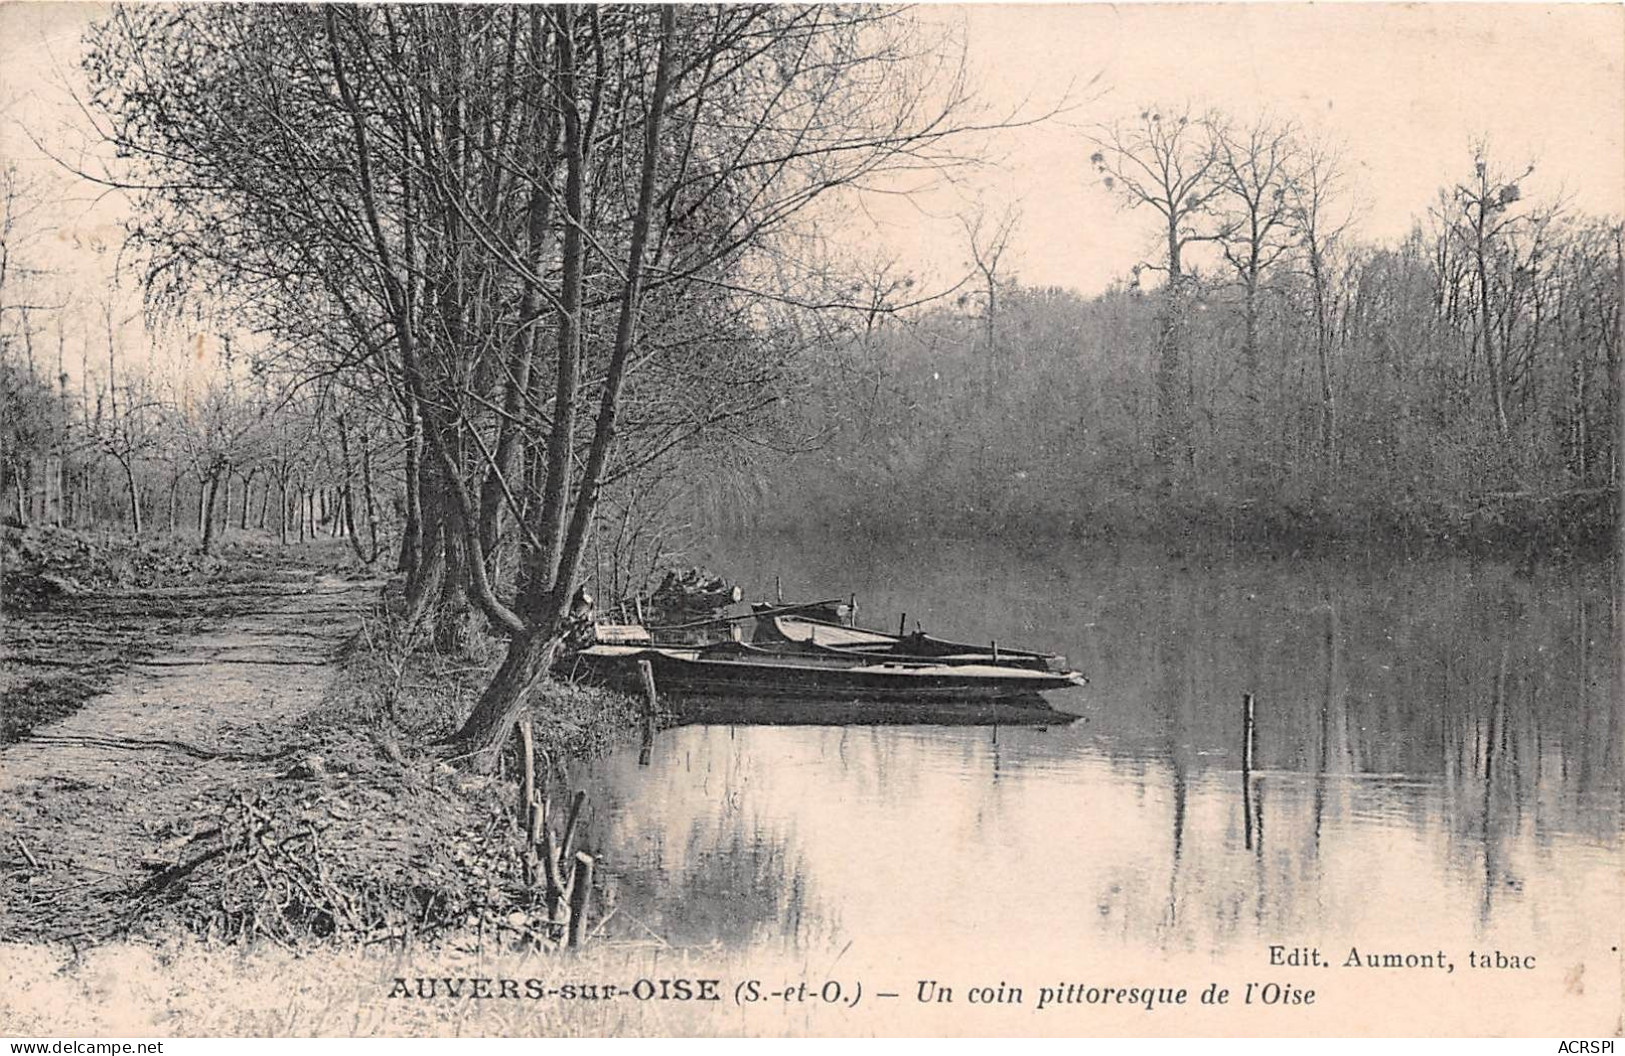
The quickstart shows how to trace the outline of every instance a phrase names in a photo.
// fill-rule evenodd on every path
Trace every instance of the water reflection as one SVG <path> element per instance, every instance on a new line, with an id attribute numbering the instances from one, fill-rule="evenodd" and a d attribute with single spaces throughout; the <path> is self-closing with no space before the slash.
<path id="1" fill-rule="evenodd" d="M 901 555 L 863 554 L 873 567 L 855 569 L 803 549 L 806 568 L 790 570 L 734 553 L 736 577 L 806 592 L 869 585 L 866 613 L 920 612 L 929 630 L 955 637 L 989 636 L 1064 651 L 1093 684 L 1050 700 L 1083 716 L 1068 728 L 690 727 L 654 733 L 639 748 L 594 765 L 585 778 L 601 806 L 594 840 L 620 878 L 620 908 L 673 943 L 835 945 L 855 936 L 922 953 L 961 942 L 964 929 L 998 921 L 977 943 L 1027 951 L 1103 940 L 1217 954 L 1249 942 L 1402 936 L 1408 941 L 1587 941 L 1594 919 L 1613 919 L 1620 901 L 1620 704 L 1610 696 L 1613 625 L 1605 568 L 1519 575 L 1509 566 L 1463 562 L 1172 562 L 1142 555 L 1018 557 L 982 548 L 935 553 L 929 570 Z M 1251 772 L 1242 780 L 1242 694 L 1256 694 L 1257 745 Z"/>

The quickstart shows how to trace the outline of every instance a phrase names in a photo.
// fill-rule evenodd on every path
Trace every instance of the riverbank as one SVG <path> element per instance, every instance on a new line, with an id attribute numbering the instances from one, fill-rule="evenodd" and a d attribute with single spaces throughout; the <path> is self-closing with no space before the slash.
<path id="1" fill-rule="evenodd" d="M 258 562 L 238 552 L 187 564 L 169 580 L 108 574 L 103 562 L 54 562 L 7 623 L 7 714 L 16 727 L 4 751 L 0 790 L 15 806 L 0 826 L 0 942 L 94 945 L 127 939 L 164 943 L 181 937 L 292 948 L 408 941 L 431 944 L 472 931 L 539 946 L 557 937 L 525 875 L 523 843 L 516 828 L 514 770 L 491 777 L 468 776 L 440 757 L 432 743 L 461 720 L 500 656 L 446 657 L 398 634 L 380 603 L 381 580 L 299 565 L 308 555 L 292 550 Z M 634 725 L 629 701 L 586 690 L 547 688 L 535 722 L 542 759 L 557 762 L 598 751 Z M 49 679 L 27 677 L 31 660 L 53 658 Z M 21 584 L 25 565 L 7 562 Z M 73 650 L 94 641 L 93 657 Z"/>
<path id="2" fill-rule="evenodd" d="M 1349 498 L 1254 501 L 1218 494 L 1065 496 L 1024 487 L 1011 489 L 995 501 L 979 502 L 964 492 L 942 492 L 919 504 L 900 502 L 884 489 L 868 493 L 861 488 L 780 510 L 769 497 L 750 520 L 752 530 L 788 536 L 812 532 L 895 538 L 922 536 L 967 540 L 988 537 L 1017 542 L 1069 541 L 1162 544 L 1183 549 L 1252 551 L 1263 553 L 1333 554 L 1374 549 L 1440 557 L 1455 555 L 1552 560 L 1605 557 L 1615 544 L 1619 525 L 1617 488 L 1575 491 L 1496 493 L 1458 502 L 1400 499 L 1367 502 Z"/>

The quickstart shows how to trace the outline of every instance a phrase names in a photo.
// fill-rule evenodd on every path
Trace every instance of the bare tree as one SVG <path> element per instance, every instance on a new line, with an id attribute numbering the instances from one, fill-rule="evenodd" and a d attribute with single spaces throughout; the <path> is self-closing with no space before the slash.
<path id="1" fill-rule="evenodd" d="M 145 377 L 131 378 L 128 370 L 120 377 L 119 331 L 130 319 L 117 318 L 114 293 L 105 293 L 100 305 L 107 366 L 105 382 L 97 394 L 95 415 L 89 423 L 91 441 L 120 467 L 126 486 L 126 497 L 132 535 L 140 537 L 143 529 L 141 496 L 137 478 L 138 465 L 154 450 L 159 440 L 156 413 L 159 405 Z"/>
<path id="2" fill-rule="evenodd" d="M 985 364 L 983 392 L 985 405 L 991 404 L 998 368 L 999 347 L 997 337 L 1000 283 L 1005 280 L 1000 268 L 1022 214 L 1017 206 L 1008 206 L 995 217 L 988 216 L 985 205 L 979 204 L 973 213 L 961 216 L 960 221 L 965 233 L 974 272 L 981 282 L 983 298 L 981 307 Z"/>
<path id="3" fill-rule="evenodd" d="M 1323 471 L 1328 481 L 1334 479 L 1337 465 L 1337 401 L 1332 362 L 1332 261 L 1344 243 L 1354 214 L 1346 208 L 1339 211 L 1339 201 L 1346 192 L 1346 178 L 1340 148 L 1321 140 L 1307 140 L 1296 158 L 1295 170 L 1285 189 L 1291 233 L 1296 239 L 1298 261 L 1307 279 L 1315 341 L 1315 359 L 1319 393 L 1318 420 L 1318 447 Z"/>
<path id="4" fill-rule="evenodd" d="M 1509 470 L 1516 473 L 1511 442 L 1512 430 L 1508 407 L 1509 353 L 1505 334 L 1497 324 L 1498 311 L 1505 308 L 1505 297 L 1496 297 L 1496 271 L 1504 263 L 1513 274 L 1524 265 L 1506 256 L 1520 236 L 1546 223 L 1553 210 L 1523 207 L 1522 182 L 1535 172 L 1532 162 L 1515 175 L 1494 167 L 1489 157 L 1487 142 L 1481 140 L 1473 145 L 1473 178 L 1442 192 L 1436 214 L 1448 228 L 1455 244 L 1466 254 L 1473 290 L 1473 344 L 1484 366 L 1492 420 L 1503 447 Z"/>
<path id="5" fill-rule="evenodd" d="M 1244 333 L 1241 357 L 1246 380 L 1245 397 L 1255 408 L 1259 402 L 1259 302 L 1265 275 L 1289 250 L 1290 199 L 1299 144 L 1294 124 L 1263 118 L 1243 126 L 1216 117 L 1210 119 L 1210 133 L 1217 157 L 1215 179 L 1221 193 L 1214 200 L 1218 217 L 1218 245 L 1242 288 Z"/>
<path id="6" fill-rule="evenodd" d="M 1105 187 L 1129 210 L 1148 205 L 1159 215 L 1164 253 L 1162 264 L 1145 262 L 1139 266 L 1166 272 L 1164 307 L 1157 345 L 1156 383 L 1158 420 L 1153 455 L 1167 472 L 1182 455 L 1187 462 L 1194 457 L 1190 435 L 1190 403 L 1184 363 L 1185 328 L 1193 292 L 1183 255 L 1187 246 L 1219 237 L 1211 223 L 1213 204 L 1223 187 L 1215 177 L 1220 157 L 1212 139 L 1210 122 L 1192 117 L 1190 106 L 1175 108 L 1154 105 L 1142 110 L 1135 120 L 1098 127 L 1093 137 L 1096 148 L 1089 160 Z"/>

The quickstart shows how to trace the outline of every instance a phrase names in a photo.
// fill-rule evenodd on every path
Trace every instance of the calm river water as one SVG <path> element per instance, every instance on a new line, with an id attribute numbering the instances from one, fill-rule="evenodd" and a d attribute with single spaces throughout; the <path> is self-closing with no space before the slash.
<path id="1" fill-rule="evenodd" d="M 769 946 L 794 953 L 860 941 L 910 960 L 975 942 L 981 952 L 1115 948 L 1220 957 L 1273 943 L 1314 944 L 1341 959 L 1349 948 L 1521 950 L 1571 958 L 1615 941 L 1621 903 L 1621 707 L 1611 696 L 1613 622 L 1606 566 L 1519 570 L 1508 564 L 1432 559 L 1194 559 L 1159 550 L 1051 549 L 1024 552 L 985 543 L 826 548 L 776 541 L 717 555 L 709 564 L 764 597 L 780 575 L 787 598 L 859 593 L 861 623 L 893 629 L 901 611 L 943 637 L 1017 643 L 1064 652 L 1092 684 L 1049 697 L 1079 720 L 1045 729 L 928 727 L 688 727 L 661 731 L 645 766 L 636 748 L 594 763 L 580 780 L 594 793 L 593 842 L 613 880 L 617 910 L 675 945 Z M 1260 742 L 1247 824 L 1240 772 L 1241 695 L 1256 693 Z"/>

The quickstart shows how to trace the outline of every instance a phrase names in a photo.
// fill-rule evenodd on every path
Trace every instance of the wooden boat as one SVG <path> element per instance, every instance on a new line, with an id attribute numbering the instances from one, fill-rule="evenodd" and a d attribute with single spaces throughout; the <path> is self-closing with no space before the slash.
<path id="1" fill-rule="evenodd" d="M 1063 656 L 1026 650 L 975 646 L 936 638 L 918 631 L 905 635 L 895 635 L 816 618 L 798 610 L 757 604 L 753 608 L 756 621 L 751 643 L 766 648 L 796 646 L 809 653 L 930 661 L 949 666 L 991 665 L 1068 674 Z"/>
<path id="2" fill-rule="evenodd" d="M 1082 676 L 1072 672 L 1049 672 L 994 664 L 940 663 L 928 660 L 884 658 L 842 653 L 785 652 L 733 641 L 695 647 L 674 647 L 600 641 L 574 651 L 561 665 L 563 674 L 584 675 L 634 690 L 639 684 L 638 661 L 647 660 L 651 665 L 659 693 L 758 700 L 769 698 L 855 702 L 912 703 L 952 711 L 951 705 L 1020 701 L 1024 706 L 1048 709 L 1038 694 L 1085 684 Z"/>

